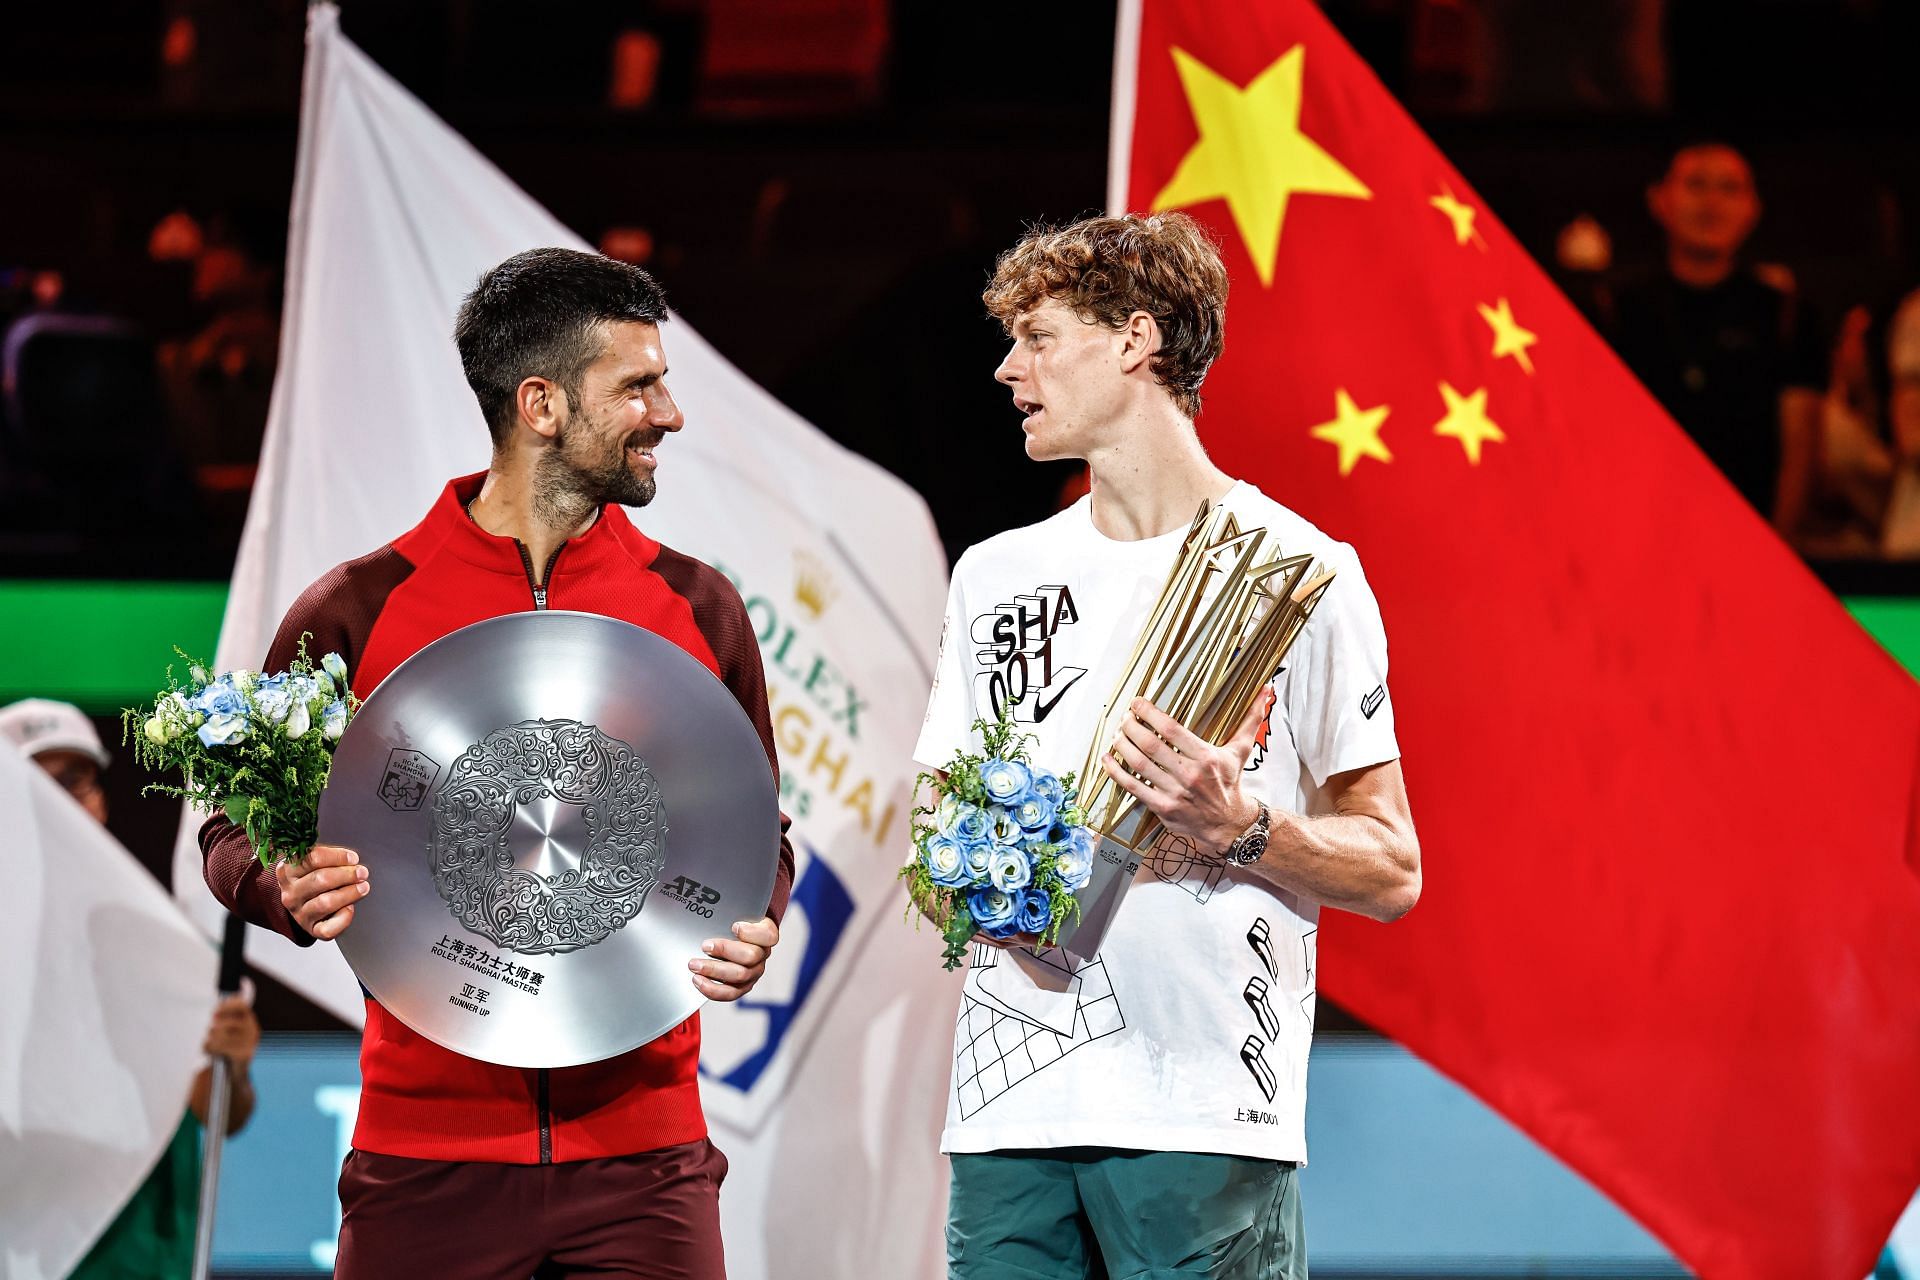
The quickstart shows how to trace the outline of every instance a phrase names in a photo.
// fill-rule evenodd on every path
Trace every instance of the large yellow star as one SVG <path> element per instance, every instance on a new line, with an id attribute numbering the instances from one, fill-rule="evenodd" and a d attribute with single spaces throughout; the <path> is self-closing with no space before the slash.
<path id="1" fill-rule="evenodd" d="M 1442 380 L 1439 387 L 1448 409 L 1447 415 L 1434 429 L 1436 435 L 1456 438 L 1460 441 L 1471 464 L 1479 465 L 1483 441 L 1504 442 L 1506 438 L 1500 428 L 1488 418 L 1486 412 L 1487 390 L 1482 388 L 1464 396 Z"/>
<path id="2" fill-rule="evenodd" d="M 1241 89 L 1178 47 L 1171 51 L 1200 136 L 1151 205 L 1152 212 L 1179 208 L 1224 198 L 1263 284 L 1271 286 L 1288 199 L 1295 193 L 1369 199 L 1372 192 L 1350 172 L 1299 129 L 1304 47 L 1297 44 Z"/>
<path id="3" fill-rule="evenodd" d="M 1534 371 L 1526 349 L 1539 341 L 1534 333 L 1521 327 L 1514 318 L 1508 299 L 1502 296 L 1494 307 L 1479 303 L 1477 309 L 1482 318 L 1490 325 L 1494 333 L 1493 358 L 1497 359 L 1509 355 L 1513 356 L 1530 377 Z"/>
<path id="4" fill-rule="evenodd" d="M 1391 409 L 1384 405 L 1366 410 L 1359 409 L 1346 390 L 1336 389 L 1336 418 L 1312 428 L 1310 433 L 1314 438 L 1335 443 L 1339 450 L 1339 469 L 1342 476 L 1349 475 L 1362 457 L 1370 457 L 1384 463 L 1392 461 L 1392 456 L 1380 438 L 1381 428 Z"/>
<path id="5" fill-rule="evenodd" d="M 1472 206 L 1458 200 L 1446 184 L 1442 184 L 1442 194 L 1429 199 L 1429 204 L 1443 213 L 1450 221 L 1458 245 L 1464 246 L 1472 240 L 1485 253 L 1487 245 L 1473 224 L 1478 211 Z"/>

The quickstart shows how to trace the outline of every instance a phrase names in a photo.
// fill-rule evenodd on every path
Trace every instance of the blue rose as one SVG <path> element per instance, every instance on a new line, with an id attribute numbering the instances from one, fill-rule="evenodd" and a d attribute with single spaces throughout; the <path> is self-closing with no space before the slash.
<path id="1" fill-rule="evenodd" d="M 968 883 L 985 883 L 989 880 L 991 859 L 996 849 L 995 845 L 988 841 L 981 841 L 962 846 L 963 862 L 967 871 Z"/>
<path id="2" fill-rule="evenodd" d="M 965 887 L 971 880 L 962 848 L 946 835 L 936 835 L 927 845 L 923 855 L 923 860 L 935 884 L 945 888 Z"/>
<path id="3" fill-rule="evenodd" d="M 1017 921 L 1018 929 L 1023 933 L 1042 934 L 1051 923 L 1051 897 L 1045 890 L 1031 889 L 1022 895 Z"/>
<path id="4" fill-rule="evenodd" d="M 230 745 L 245 740 L 247 722 L 244 714 L 211 713 L 198 730 L 198 736 L 205 746 L 214 747 Z"/>
<path id="5" fill-rule="evenodd" d="M 971 844 L 988 839 L 991 831 L 991 820 L 988 814 L 978 806 L 960 801 L 953 809 L 948 821 L 943 824 L 943 832 L 962 844 Z"/>
<path id="6" fill-rule="evenodd" d="M 291 675 L 287 677 L 288 687 L 295 701 L 306 704 L 310 712 L 319 711 L 334 695 L 330 687 L 323 687 L 320 681 L 326 677 L 307 674 L 303 675 Z"/>
<path id="7" fill-rule="evenodd" d="M 1092 863 L 1097 843 L 1089 828 L 1081 827 L 1074 830 L 1066 846 L 1057 856 L 1056 869 L 1066 887 L 1071 890 L 1077 890 L 1085 885 L 1091 877 Z"/>
<path id="8" fill-rule="evenodd" d="M 1017 932 L 1017 921 L 1019 906 L 1018 896 L 989 887 L 976 890 L 968 896 L 969 911 L 978 929 L 990 936 L 1005 937 Z"/>
<path id="9" fill-rule="evenodd" d="M 1032 788 L 1034 792 L 1048 800 L 1057 809 L 1064 796 L 1064 788 L 1059 778 L 1049 770 L 1039 769 L 1033 772 Z"/>
<path id="10" fill-rule="evenodd" d="M 1035 789 L 1019 800 L 1011 809 L 1012 816 L 1023 831 L 1031 833 L 1044 831 L 1052 825 L 1056 809 L 1055 804 Z"/>
<path id="11" fill-rule="evenodd" d="M 220 716 L 244 716 L 247 708 L 244 695 L 234 687 L 231 675 L 226 675 L 209 684 L 189 701 L 189 705 L 195 710 L 209 717 Z"/>
<path id="12" fill-rule="evenodd" d="M 1006 892 L 1015 892 L 1027 886 L 1031 882 L 1032 872 L 1029 856 L 1020 849 L 1000 846 L 990 859 L 989 868 L 989 877 L 994 887 Z"/>
<path id="13" fill-rule="evenodd" d="M 1018 761 L 990 759 L 981 766 L 982 784 L 990 800 L 1003 805 L 1010 805 L 1029 790 L 1031 783 L 1031 773 L 1026 765 Z"/>
<path id="14" fill-rule="evenodd" d="M 996 844 L 1013 845 L 1020 843 L 1023 838 L 1024 833 L 1015 817 L 1008 809 L 996 805 L 992 807 L 991 838 Z"/>
<path id="15" fill-rule="evenodd" d="M 287 676 L 281 674 L 262 679 L 255 687 L 253 697 L 255 708 L 270 722 L 276 724 L 285 723 L 295 701 L 294 690 L 290 687 Z"/>
<path id="16" fill-rule="evenodd" d="M 347 686 L 347 671 L 344 661 L 338 653 L 328 653 L 321 659 L 321 668 L 344 690 Z"/>
<path id="17" fill-rule="evenodd" d="M 336 741 L 341 738 L 346 728 L 348 719 L 348 710 L 344 700 L 335 700 L 324 709 L 322 724 L 323 735 L 329 740 Z"/>
<path id="18" fill-rule="evenodd" d="M 307 702 L 299 701 L 294 703 L 283 729 L 289 739 L 299 739 L 311 728 L 312 718 Z"/>

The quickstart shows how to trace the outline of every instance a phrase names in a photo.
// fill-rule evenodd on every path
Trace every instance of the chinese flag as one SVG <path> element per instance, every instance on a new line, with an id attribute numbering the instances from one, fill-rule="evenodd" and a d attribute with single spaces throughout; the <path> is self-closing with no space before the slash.
<path id="1" fill-rule="evenodd" d="M 1863 1277 L 1920 1180 L 1920 841 L 1915 831 L 1920 689 L 1842 610 L 1644 391 L 1307 0 L 1144 0 L 1123 6 L 1116 90 L 1113 204 L 1137 211 L 1183 209 L 1221 242 L 1232 281 L 1225 354 L 1207 380 L 1199 429 L 1215 459 L 1358 549 L 1387 621 L 1397 722 L 1426 871 L 1421 905 L 1390 927 L 1334 911 L 1323 918 L 1321 981 L 1329 995 L 1453 1076 L 1602 1188 L 1705 1277 Z"/>

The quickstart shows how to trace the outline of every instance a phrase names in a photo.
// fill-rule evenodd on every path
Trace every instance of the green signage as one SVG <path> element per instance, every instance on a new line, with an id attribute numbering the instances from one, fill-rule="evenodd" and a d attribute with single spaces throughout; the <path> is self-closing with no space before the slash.
<path id="1" fill-rule="evenodd" d="M 93 714 L 109 714 L 148 699 L 161 687 L 169 663 L 181 668 L 175 645 L 204 660 L 212 660 L 227 595 L 225 583 L 0 580 L 0 703 L 31 695 L 71 701 Z M 1856 619 L 1910 671 L 1920 677 L 1920 597 L 1857 597 L 1844 601 Z"/>

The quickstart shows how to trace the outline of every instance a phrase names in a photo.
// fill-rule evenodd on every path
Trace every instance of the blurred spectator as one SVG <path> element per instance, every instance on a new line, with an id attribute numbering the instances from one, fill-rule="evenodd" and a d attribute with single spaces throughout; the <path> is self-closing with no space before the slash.
<path id="1" fill-rule="evenodd" d="M 212 1099 L 212 1066 L 198 1072 L 187 1099 L 187 1114 L 152 1172 L 70 1276 L 70 1280 L 183 1280 L 191 1274 L 198 1212 L 201 1157 L 198 1128 L 206 1123 Z M 90 720 L 73 704 L 30 698 L 0 708 L 0 735 L 30 758 L 104 826 L 108 811 L 101 775 L 110 758 Z M 235 995 L 221 1000 L 209 1025 L 203 1051 L 228 1058 L 230 1069 L 229 1135 L 243 1128 L 256 1105 L 249 1072 L 261 1030 L 245 997 Z"/>
<path id="2" fill-rule="evenodd" d="M 149 234 L 148 257 L 155 262 L 191 262 L 197 260 L 205 249 L 204 232 L 197 220 L 185 210 L 176 210 L 162 217 Z"/>
<path id="3" fill-rule="evenodd" d="M 1804 553 L 1825 558 L 1876 556 L 1894 560 L 1920 559 L 1920 289 L 1909 294 L 1895 311 L 1885 335 L 1886 394 L 1879 396 L 1871 370 L 1870 318 L 1865 308 L 1857 308 L 1847 316 L 1835 354 L 1835 376 L 1823 410 L 1822 483 L 1815 518 L 1801 544 Z"/>
<path id="4" fill-rule="evenodd" d="M 194 253 L 198 229 L 176 212 L 154 227 L 148 251 L 154 256 L 187 254 L 193 259 L 192 299 L 207 320 L 192 336 L 160 346 L 159 362 L 175 437 L 205 490 L 247 489 L 259 453 L 277 357 L 279 322 L 277 276 L 266 234 L 248 237 L 231 224 L 208 233 Z"/>
<path id="5" fill-rule="evenodd" d="M 654 258 L 655 242 L 652 234 L 646 227 L 634 225 L 622 225 L 608 228 L 601 237 L 599 249 L 602 254 L 616 260 L 640 266 L 647 266 Z"/>
<path id="6" fill-rule="evenodd" d="M 1888 510 L 1882 525 L 1881 550 L 1888 558 L 1920 558 L 1920 290 L 1908 296 L 1896 312 L 1888 334 L 1888 363 L 1890 378 L 1888 409 L 1895 468 L 1890 490 Z"/>
<path id="7" fill-rule="evenodd" d="M 1759 269 L 1743 261 L 1742 250 L 1760 216 L 1761 205 L 1748 163 L 1734 147 L 1713 142 L 1686 146 L 1674 156 L 1667 172 L 1648 192 L 1650 210 L 1665 232 L 1668 253 L 1662 266 L 1640 279 L 1627 281 L 1613 294 L 1603 325 L 1623 359 L 1754 507 L 1786 536 L 1797 530 L 1807 512 L 1818 452 L 1821 397 L 1827 381 L 1822 341 L 1812 317 L 1779 268 Z"/>
<path id="8" fill-rule="evenodd" d="M 1573 5 L 1540 4 L 1537 0 L 1413 0 L 1402 6 L 1407 16 L 1411 82 L 1408 92 L 1416 111 L 1527 114 L 1586 112 L 1646 112 L 1664 108 L 1668 95 L 1667 49 L 1662 35 L 1667 0 L 1589 0 Z M 1356 9 L 1378 23 L 1384 5 L 1350 1 L 1337 7 L 1336 21 L 1346 24 Z M 1376 36 L 1371 48 L 1384 52 Z"/>

